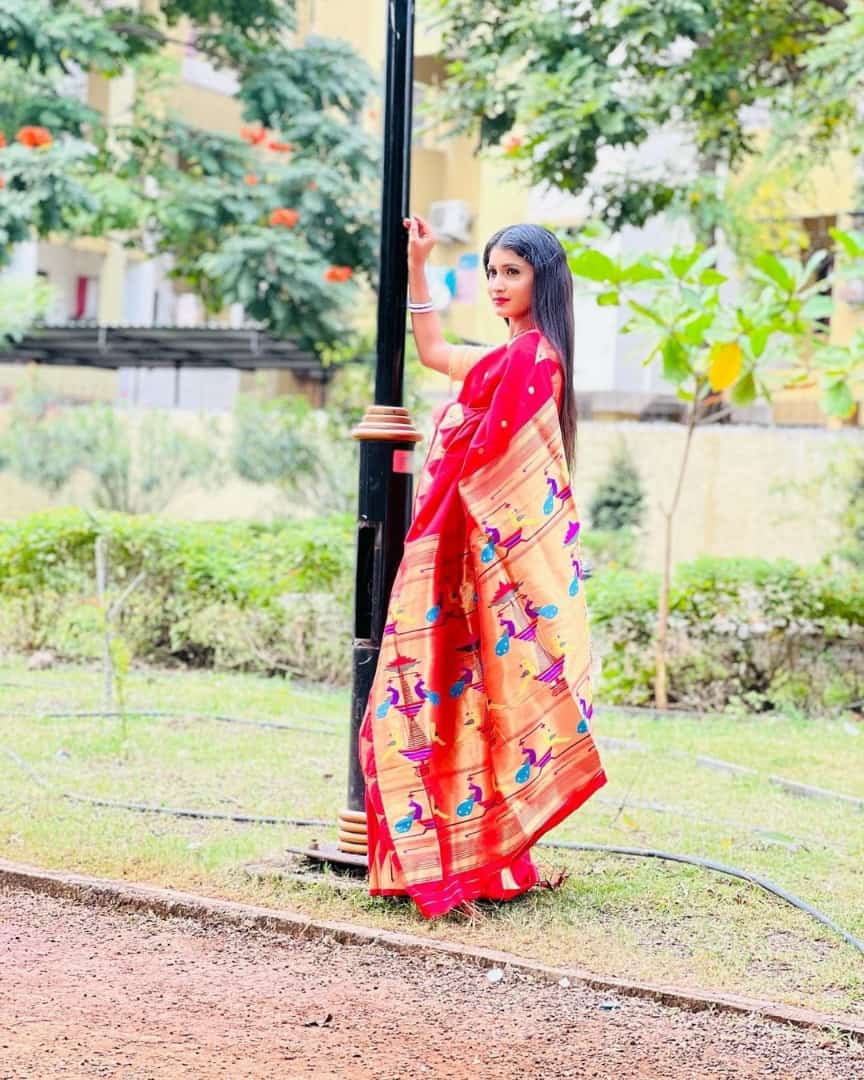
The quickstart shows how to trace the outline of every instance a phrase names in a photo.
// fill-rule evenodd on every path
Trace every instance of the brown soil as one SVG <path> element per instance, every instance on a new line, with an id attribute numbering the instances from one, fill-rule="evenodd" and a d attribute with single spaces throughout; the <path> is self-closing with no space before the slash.
<path id="1" fill-rule="evenodd" d="M 194 922 L 84 907 L 68 901 L 16 890 L 0 892 L 0 1079 L 5 1080 L 110 1077 L 126 1080 L 279 1078 L 519 1080 L 593 1077 L 599 1080 L 756 1077 L 843 1080 L 864 1076 L 863 1048 L 751 1017 L 678 1010 L 646 1000 L 541 983 L 509 971 L 495 984 L 484 971 L 450 956 L 414 957 L 394 954 L 374 945 L 357 946 L 296 939 L 258 931 L 204 928 Z"/>

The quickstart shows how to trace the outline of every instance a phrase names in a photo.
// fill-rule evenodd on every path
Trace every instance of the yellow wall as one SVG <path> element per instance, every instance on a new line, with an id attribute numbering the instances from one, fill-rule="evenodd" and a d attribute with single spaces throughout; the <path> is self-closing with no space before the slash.
<path id="1" fill-rule="evenodd" d="M 168 102 L 170 108 L 177 111 L 184 121 L 195 127 L 222 134 L 237 135 L 243 122 L 241 107 L 235 100 L 223 94 L 184 82 L 177 85 L 169 97 Z"/>
<path id="2" fill-rule="evenodd" d="M 17 390 L 37 374 L 40 386 L 47 392 L 71 401 L 90 402 L 96 401 L 112 403 L 117 397 L 117 375 L 114 371 L 77 367 L 21 364 L 17 365 L 1 365 L 0 370 L 0 401 L 13 397 Z"/>
<path id="3" fill-rule="evenodd" d="M 300 0 L 297 4 L 298 28 L 298 38 L 310 33 L 322 36 L 342 39 L 350 43 L 376 72 L 383 67 L 385 48 L 385 14 L 387 5 L 379 0 Z"/>

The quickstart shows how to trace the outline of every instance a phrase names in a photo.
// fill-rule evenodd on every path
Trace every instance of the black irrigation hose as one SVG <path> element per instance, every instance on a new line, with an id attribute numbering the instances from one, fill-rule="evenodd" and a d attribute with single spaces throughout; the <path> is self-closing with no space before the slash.
<path id="1" fill-rule="evenodd" d="M 649 849 L 631 848 L 564 841 L 547 841 L 540 841 L 538 845 L 555 849 L 591 852 L 655 858 L 700 867 L 735 877 L 760 887 L 809 915 L 841 936 L 846 941 L 864 955 L 864 943 L 811 905 L 759 875 L 707 859 Z M 237 815 L 120 802 L 62 792 L 62 798 L 92 805 L 131 810 L 138 812 L 163 814 L 172 816 L 260 824 L 289 824 L 301 827 L 328 827 L 331 823 L 315 819 L 285 818 L 248 815 Z M 50 786 L 25 762 L 13 750 L 3 747 L 4 752 L 44 788 L 50 790 Z"/>
<path id="2" fill-rule="evenodd" d="M 650 849 L 632 848 L 563 841 L 539 841 L 539 845 L 559 849 L 655 858 L 696 866 L 732 876 L 758 886 L 814 918 L 840 935 L 846 941 L 864 955 L 864 942 L 841 927 L 826 915 L 796 896 L 758 875 L 708 859 Z"/>
<path id="3" fill-rule="evenodd" d="M 300 827 L 329 827 L 332 823 L 315 819 L 288 818 L 242 814 L 233 815 L 216 812 L 156 806 L 103 799 L 67 792 L 59 792 L 60 797 L 67 800 L 111 808 L 125 809 L 143 813 L 153 813 L 179 817 L 229 821 L 246 824 L 288 824 Z M 6 746 L 0 749 L 41 787 L 51 794 L 56 794 L 49 783 L 16 753 Z"/>
<path id="4" fill-rule="evenodd" d="M 695 755 L 691 753 L 674 749 L 656 750 L 636 740 L 617 739 L 598 735 L 595 740 L 601 750 L 605 745 L 610 751 L 621 750 L 644 754 L 656 753 L 666 755 L 680 760 L 693 761 L 696 765 L 733 775 L 764 779 L 765 775 L 757 769 L 705 755 Z M 769 774 L 767 778 L 769 783 L 789 793 L 810 798 L 818 798 L 839 801 L 859 809 L 864 809 L 864 798 L 810 785 Z"/>
<path id="5" fill-rule="evenodd" d="M 637 716 L 650 717 L 660 719 L 678 718 L 699 720 L 720 715 L 722 710 L 705 711 L 686 709 L 681 709 L 671 706 L 665 710 L 659 709 L 649 706 L 633 706 L 613 704 L 602 704 L 603 711 Z"/>
<path id="6" fill-rule="evenodd" d="M 68 800 L 96 806 L 129 810 L 142 813 L 162 814 L 176 817 L 227 821 L 246 824 L 286 824 L 302 827 L 330 827 L 333 823 L 320 820 L 285 817 L 241 814 L 230 814 L 181 808 L 163 807 L 104 799 L 64 792 L 62 797 Z"/>
<path id="7" fill-rule="evenodd" d="M 756 836 L 766 843 L 781 847 L 794 852 L 798 846 L 807 848 L 812 847 L 822 848 L 836 854 L 844 854 L 830 848 L 821 840 L 809 839 L 789 834 L 787 840 L 778 839 L 772 830 L 746 825 L 729 820 L 699 815 L 683 808 L 649 801 L 627 798 L 623 802 L 616 798 L 594 795 L 594 801 L 602 805 L 618 807 L 621 812 L 631 809 L 648 811 L 687 819 L 698 823 L 745 831 Z"/>
<path id="8" fill-rule="evenodd" d="M 341 729 L 332 725 L 312 728 L 272 721 L 262 721 L 219 714 L 199 713 L 181 710 L 146 710 L 131 708 L 124 713 L 117 711 L 89 710 L 77 711 L 59 711 L 34 709 L 11 712 L 0 712 L 0 718 L 24 718 L 36 715 L 51 718 L 88 718 L 101 717 L 105 718 L 142 717 L 199 719 L 278 730 L 298 731 L 311 734 L 341 734 Z M 300 716 L 302 720 L 315 721 L 321 718 L 310 716 Z"/>

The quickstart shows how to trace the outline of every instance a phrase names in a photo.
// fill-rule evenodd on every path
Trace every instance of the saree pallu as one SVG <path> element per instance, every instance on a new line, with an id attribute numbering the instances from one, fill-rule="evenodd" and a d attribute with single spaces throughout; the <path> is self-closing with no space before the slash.
<path id="1" fill-rule="evenodd" d="M 536 330 L 481 358 L 467 374 L 460 395 L 441 415 L 418 485 L 412 522 L 390 600 L 379 660 L 360 736 L 360 754 L 366 780 L 371 895 L 411 895 L 425 916 L 437 916 L 473 898 L 506 899 L 528 890 L 540 880 L 528 849 L 606 782 L 591 733 L 590 646 L 579 549 L 579 523 L 570 488 L 559 422 L 561 367 L 553 350 Z"/>

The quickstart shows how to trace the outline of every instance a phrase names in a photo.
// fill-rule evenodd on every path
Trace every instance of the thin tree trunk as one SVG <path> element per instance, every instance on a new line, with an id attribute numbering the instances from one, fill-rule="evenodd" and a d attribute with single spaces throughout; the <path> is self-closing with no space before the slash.
<path id="1" fill-rule="evenodd" d="M 663 572 L 658 600 L 658 613 L 655 634 L 655 707 L 664 710 L 668 708 L 667 649 L 672 569 L 672 545 L 674 520 L 679 504 L 698 415 L 699 395 L 697 390 L 690 410 L 684 447 L 674 494 L 669 509 L 663 508 L 663 514 L 665 519 Z"/>
<path id="2" fill-rule="evenodd" d="M 105 536 L 98 536 L 95 543 L 95 554 L 97 597 L 104 620 L 103 645 L 103 706 L 106 711 L 113 711 L 114 697 L 114 673 L 112 651 L 111 617 L 108 608 L 107 591 L 108 569 L 108 546 Z"/>

